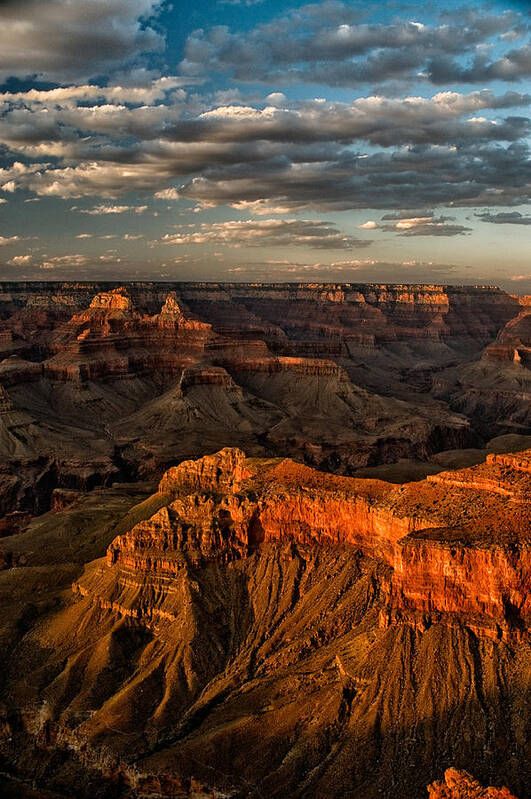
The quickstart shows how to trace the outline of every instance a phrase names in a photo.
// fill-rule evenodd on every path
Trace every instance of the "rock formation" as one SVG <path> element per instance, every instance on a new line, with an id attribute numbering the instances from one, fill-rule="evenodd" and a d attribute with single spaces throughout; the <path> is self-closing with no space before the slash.
<path id="1" fill-rule="evenodd" d="M 15 413 L 22 414 L 33 434 L 15 446 L 0 446 L 0 464 L 11 476 L 19 474 L 18 452 L 47 471 L 46 488 L 32 502 L 38 509 L 49 507 L 54 487 L 76 489 L 114 479 L 158 476 L 171 464 L 231 444 L 258 456 L 289 455 L 317 467 L 344 474 L 406 459 L 425 462 L 441 451 L 483 447 L 491 436 L 514 431 L 523 434 L 531 432 L 529 421 L 526 305 L 493 287 L 290 284 L 61 284 L 11 283 L 0 286 L 0 385 L 7 393 Z M 76 459 L 95 464 L 93 478 L 72 483 L 66 463 Z M 14 509 L 21 508 L 28 483 L 11 494 Z M 110 459 L 105 478 L 101 478 L 101 458 Z"/>
<path id="2" fill-rule="evenodd" d="M 42 787 L 63 789 L 88 766 L 112 795 L 132 797 L 197 796 L 344 797 L 424 797 L 429 783 L 431 795 L 456 799 L 526 795 L 530 786 L 525 754 L 528 691 L 529 625 L 531 449 L 510 455 L 492 454 L 483 464 L 402 485 L 325 474 L 288 459 L 248 458 L 240 449 L 229 449 L 168 469 L 155 494 L 132 511 L 109 538 L 106 556 L 90 563 L 73 579 L 73 592 L 58 605 L 45 606 L 19 642 L 18 668 L 6 670 L 2 697 L 6 734 L 0 745 L 0 764 L 13 758 L 13 746 L 31 751 L 31 766 L 21 757 L 15 774 L 20 779 L 38 766 Z M 29 531 L 12 550 L 15 562 L 28 547 L 25 570 L 42 568 Z M 508 785 L 506 794 L 483 788 L 461 771 L 448 771 L 444 783 L 433 783 L 449 763 L 478 775 L 482 782 Z M 61 766 L 52 777 L 45 775 L 51 752 L 60 753 Z"/>
<path id="3" fill-rule="evenodd" d="M 509 799 L 531 795 L 527 753 L 529 706 L 531 531 L 530 302 L 494 288 L 427 285 L 138 283 L 5 283 L 0 286 L 0 754 L 0 795 L 83 799 L 244 798 L 417 799 L 427 796 L 454 799 Z"/>
<path id="4" fill-rule="evenodd" d="M 450 768 L 445 771 L 444 781 L 432 783 L 428 788 L 428 794 L 431 799 L 516 799 L 506 787 L 498 788 L 491 787 L 483 788 L 480 783 L 467 773 L 453 768 Z"/>

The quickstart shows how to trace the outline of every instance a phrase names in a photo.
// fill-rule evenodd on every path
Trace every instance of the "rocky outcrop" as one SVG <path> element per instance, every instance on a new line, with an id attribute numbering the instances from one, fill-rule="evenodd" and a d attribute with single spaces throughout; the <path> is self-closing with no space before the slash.
<path id="1" fill-rule="evenodd" d="M 15 355 L 13 355 L 1 361 L 0 362 L 0 379 L 2 386 L 7 387 L 24 383 L 37 381 L 43 376 L 43 369 L 42 364 L 30 362 L 23 359 Z"/>
<path id="2" fill-rule="evenodd" d="M 484 360 L 512 362 L 516 364 L 531 367 L 531 307 L 526 307 L 516 317 L 508 322 L 500 332 L 495 341 L 486 348 L 483 355 Z"/>
<path id="3" fill-rule="evenodd" d="M 182 391 L 185 392 L 192 386 L 219 386 L 224 388 L 241 392 L 241 390 L 235 383 L 226 370 L 220 367 L 196 365 L 185 368 L 182 373 L 179 384 Z"/>
<path id="4" fill-rule="evenodd" d="M 245 467 L 245 455 L 240 449 L 226 448 L 215 454 L 195 461 L 186 461 L 166 472 L 159 485 L 159 493 L 172 495 L 195 491 L 204 491 L 210 493 L 235 493 L 240 489 L 242 481 L 251 475 Z"/>
<path id="5" fill-rule="evenodd" d="M 375 795 L 423 797 L 428 781 L 432 795 L 463 797 L 480 786 L 465 775 L 451 771 L 444 783 L 432 783 L 445 761 L 456 762 L 492 782 L 493 769 L 503 783 L 524 789 L 526 779 L 514 769 L 515 756 L 521 764 L 524 741 L 520 721 L 524 699 L 516 656 L 528 652 L 529 515 L 513 497 L 479 486 L 478 474 L 486 469 L 503 470 L 505 481 L 529 490 L 528 452 L 463 471 L 459 486 L 450 479 L 401 485 L 324 474 L 287 459 L 246 458 L 241 450 L 229 448 L 168 470 L 151 500 L 139 507 L 137 520 L 110 543 L 106 559 L 91 562 L 74 584 L 74 603 L 48 617 L 25 641 L 57 654 L 22 687 L 9 683 L 17 705 L 25 707 L 22 729 L 41 740 L 39 759 L 48 748 L 65 753 L 71 775 L 78 761 L 98 769 L 105 784 L 126 786 L 132 796 L 194 796 L 192 786 L 200 786 L 205 795 L 248 796 L 251 780 L 266 796 L 338 797 L 350 794 L 369 799 Z M 509 673 L 516 675 L 510 692 L 500 687 Z M 39 698 L 36 711 L 28 703 L 33 689 Z M 19 740 L 12 726 L 9 740 Z"/>
<path id="6" fill-rule="evenodd" d="M 431 799 L 516 799 L 512 793 L 505 787 L 500 788 L 490 787 L 485 788 L 468 773 L 454 768 L 446 769 L 443 781 L 437 781 L 428 786 L 428 794 Z"/>
<path id="7" fill-rule="evenodd" d="M 119 288 L 97 294 L 92 300 L 89 308 L 88 315 L 94 311 L 114 312 L 113 311 L 131 312 L 133 307 L 127 291 L 123 286 Z"/>
<path id="8" fill-rule="evenodd" d="M 344 369 L 332 361 L 312 358 L 282 357 L 270 358 L 262 358 L 235 360 L 230 361 L 230 369 L 237 373 L 245 372 L 273 374 L 287 372 L 294 375 L 334 377 L 341 381 L 348 382 L 348 377 Z"/>
<path id="9" fill-rule="evenodd" d="M 454 409 L 467 415 L 479 430 L 497 430 L 502 433 L 517 431 L 527 433 L 531 427 L 531 309 L 524 305 L 524 309 L 504 325 L 493 342 L 486 347 L 477 362 L 446 371 L 435 377 L 433 387 L 435 396 L 449 402 Z"/>

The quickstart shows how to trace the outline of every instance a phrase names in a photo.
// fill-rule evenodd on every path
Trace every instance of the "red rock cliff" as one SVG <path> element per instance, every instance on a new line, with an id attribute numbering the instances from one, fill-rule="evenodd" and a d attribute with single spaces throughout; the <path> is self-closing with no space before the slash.
<path id="1" fill-rule="evenodd" d="M 528 466 L 531 451 L 489 459 L 486 464 L 452 473 L 442 473 L 421 482 L 396 486 L 379 481 L 332 477 L 287 460 L 265 461 L 247 459 L 241 450 L 226 449 L 214 455 L 183 463 L 165 473 L 158 490 L 166 503 L 156 514 L 113 542 L 108 550 L 108 566 L 125 570 L 142 594 L 143 586 L 159 584 L 159 599 L 150 612 L 171 616 L 171 596 L 166 594 L 166 580 L 188 566 L 216 560 L 224 563 L 247 556 L 262 545 L 293 542 L 331 547 L 351 546 L 384 561 L 391 569 L 387 586 L 388 602 L 381 614 L 382 626 L 399 616 L 410 623 L 423 626 L 442 619 L 449 624 L 466 622 L 471 628 L 492 637 L 519 637 L 531 619 L 531 600 L 528 589 L 531 571 L 529 499 L 531 482 Z M 111 571 L 104 576 L 101 600 L 124 609 L 130 600 L 116 588 L 121 579 Z M 140 611 L 136 600 L 128 610 L 135 616 Z M 86 585 L 82 591 L 91 593 L 95 586 Z"/>

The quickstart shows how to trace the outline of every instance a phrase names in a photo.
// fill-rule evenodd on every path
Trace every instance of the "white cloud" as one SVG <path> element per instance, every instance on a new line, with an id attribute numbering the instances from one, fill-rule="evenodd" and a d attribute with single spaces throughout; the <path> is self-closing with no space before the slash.
<path id="1" fill-rule="evenodd" d="M 358 226 L 359 229 L 378 230 L 394 232 L 404 236 L 450 236 L 461 235 L 470 232 L 471 228 L 458 224 L 449 224 L 448 220 L 453 218 L 443 216 L 438 218 L 432 214 L 417 216 L 409 216 L 403 210 L 386 214 L 382 220 L 391 220 L 391 224 L 387 222 L 383 224 L 372 220 Z"/>
<path id="2" fill-rule="evenodd" d="M 139 206 L 117 205 L 104 205 L 102 204 L 89 209 L 75 209 L 80 213 L 97 216 L 102 215 L 113 215 L 127 213 L 143 214 L 147 210 L 148 206 L 146 205 Z"/>
<path id="3" fill-rule="evenodd" d="M 280 107 L 284 105 L 287 101 L 286 95 L 282 92 L 274 92 L 267 95 L 266 100 L 270 106 L 275 106 Z"/>
<path id="4" fill-rule="evenodd" d="M 190 83 L 189 79 L 171 75 L 153 78 L 145 85 L 124 85 L 112 83 L 104 87 L 91 84 L 77 84 L 49 89 L 30 89 L 25 91 L 0 93 L 0 103 L 5 104 L 9 103 L 21 108 L 32 108 L 43 107 L 51 110 L 58 108 L 76 108 L 78 103 L 94 102 L 120 106 L 126 103 L 136 105 L 148 106 L 158 101 L 165 99 L 168 93 L 172 91 L 172 102 L 176 96 L 174 91 Z M 177 96 L 184 99 L 185 93 L 181 92 Z M 95 104 L 92 109 L 101 107 Z"/>
<path id="5" fill-rule="evenodd" d="M 32 255 L 19 255 L 14 257 L 7 261 L 8 264 L 14 266 L 21 266 L 28 265 L 32 259 Z"/>
<path id="6" fill-rule="evenodd" d="M 290 204 L 282 205 L 281 202 L 274 204 L 266 200 L 261 200 L 247 201 L 243 200 L 236 202 L 230 203 L 231 207 L 237 210 L 246 212 L 257 216 L 293 213 L 295 209 Z"/>
<path id="7" fill-rule="evenodd" d="M 190 231 L 186 229 L 178 233 L 164 235 L 160 243 L 172 245 L 211 244 L 225 244 L 233 247 L 280 246 L 300 245 L 313 248 L 344 249 L 367 246 L 371 243 L 340 232 L 333 223 L 311 220 L 287 219 L 267 219 L 261 220 L 232 221 L 208 224 L 203 222 L 197 230 Z"/>
<path id="8" fill-rule="evenodd" d="M 45 256 L 45 260 L 41 261 L 40 268 L 46 270 L 50 270 L 77 267 L 85 266 L 89 262 L 89 258 L 87 256 L 80 254 L 67 254 L 67 255 L 48 257 Z"/>
<path id="9" fill-rule="evenodd" d="M 175 201 L 180 198 L 179 192 L 176 188 L 172 187 L 171 188 L 167 188 L 159 191 L 154 194 L 154 198 L 158 199 Z"/>

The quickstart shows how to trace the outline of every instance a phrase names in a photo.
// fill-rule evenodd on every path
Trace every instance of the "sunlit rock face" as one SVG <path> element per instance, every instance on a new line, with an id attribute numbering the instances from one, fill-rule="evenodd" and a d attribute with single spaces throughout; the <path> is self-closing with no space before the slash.
<path id="1" fill-rule="evenodd" d="M 504 787 L 499 788 L 491 787 L 483 788 L 481 784 L 466 772 L 451 768 L 445 772 L 444 780 L 435 782 L 428 786 L 428 794 L 431 799 L 516 799 L 510 791 Z"/>
<path id="2" fill-rule="evenodd" d="M 132 796 L 246 795 L 250 782 L 265 796 L 343 797 L 426 796 L 426 785 L 435 797 L 502 797 L 457 771 L 436 782 L 449 763 L 478 776 L 482 784 L 508 785 L 506 797 L 526 795 L 525 747 L 526 663 L 529 657 L 530 497 L 529 451 L 494 457 L 476 467 L 439 473 L 431 479 L 401 485 L 325 474 L 288 459 L 248 458 L 241 449 L 229 448 L 172 468 L 163 475 L 156 494 L 137 508 L 135 522 L 114 536 L 104 557 L 86 565 L 64 606 L 51 611 L 26 635 L 22 650 L 31 670 L 9 676 L 9 693 L 24 709 L 24 733 L 68 753 L 73 770 L 82 762 L 97 770 L 105 784 L 126 786 Z"/>
<path id="3" fill-rule="evenodd" d="M 467 616 L 469 626 L 490 637 L 520 637 L 531 615 L 531 600 L 527 587 L 531 572 L 529 541 L 529 498 L 531 494 L 530 450 L 506 456 L 493 455 L 477 467 L 430 476 L 424 482 L 395 486 L 379 481 L 356 480 L 325 475 L 288 460 L 262 462 L 246 458 L 241 450 L 228 448 L 199 460 L 184 462 L 166 472 L 159 486 L 159 494 L 172 499 L 154 515 L 112 543 L 107 561 L 139 572 L 137 584 L 142 585 L 142 572 L 180 573 L 190 558 L 197 565 L 214 559 L 224 563 L 252 555 L 259 545 L 292 543 L 301 545 L 350 546 L 391 566 L 388 590 L 388 613 L 381 613 L 381 623 L 388 624 L 398 615 L 425 626 L 444 614 L 448 624 Z M 160 586 L 159 599 L 164 603 L 164 587 Z"/>

